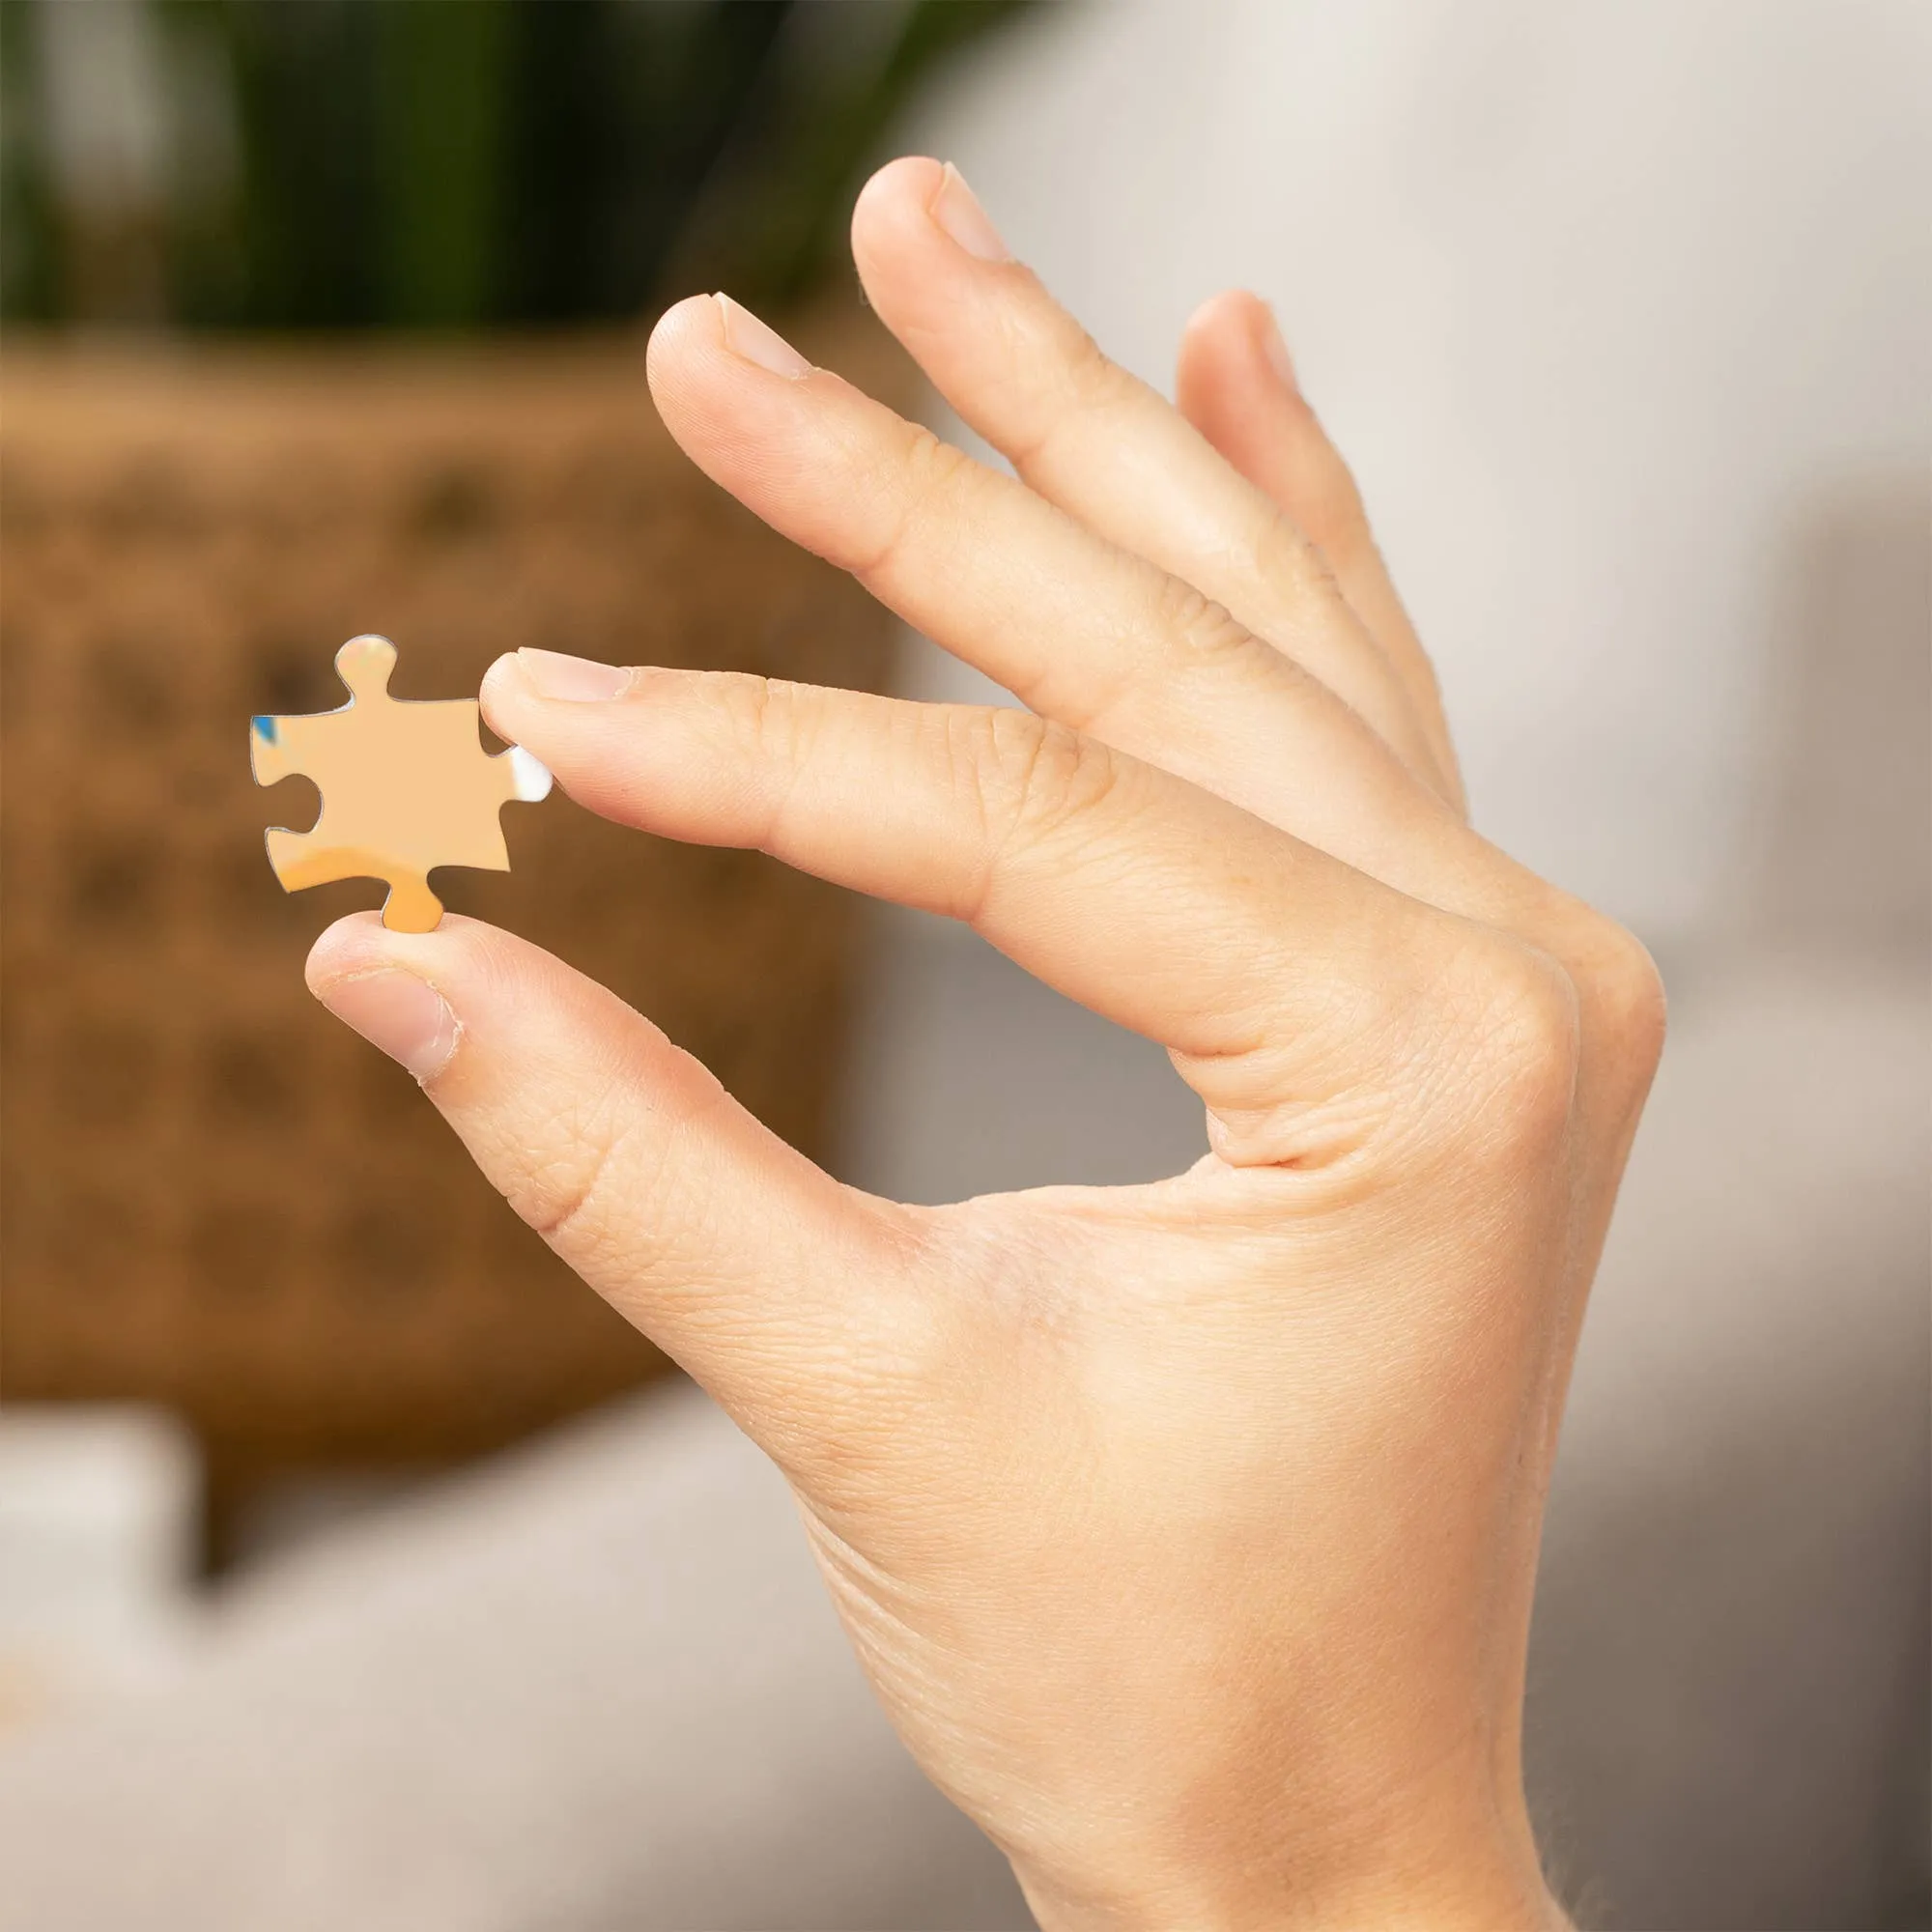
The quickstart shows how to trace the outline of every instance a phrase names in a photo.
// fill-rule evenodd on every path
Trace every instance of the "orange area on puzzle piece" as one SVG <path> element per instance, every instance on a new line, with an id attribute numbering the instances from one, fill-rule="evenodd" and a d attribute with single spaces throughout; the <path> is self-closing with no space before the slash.
<path id="1" fill-rule="evenodd" d="M 292 893 L 348 878 L 365 877 L 387 883 L 391 893 L 383 909 L 383 923 L 397 931 L 429 931 L 439 923 L 444 908 L 424 875 L 397 870 L 392 855 L 351 846 L 330 846 L 317 850 L 290 850 L 290 844 L 305 837 L 283 828 L 269 828 L 268 846 L 271 867 L 285 890 Z"/>
<path id="2" fill-rule="evenodd" d="M 258 718 L 251 724 L 251 763 L 257 782 L 270 785 L 289 776 L 307 776 L 322 791 L 322 810 L 308 832 L 273 827 L 266 837 L 270 867 L 290 892 L 345 878 L 372 877 L 391 887 L 382 919 L 393 930 L 426 931 L 437 925 L 444 908 L 428 884 L 428 872 L 440 865 L 507 871 L 509 860 L 497 813 L 510 798 L 539 799 L 549 791 L 549 775 L 537 761 L 515 750 L 492 755 L 481 747 L 478 700 L 400 701 L 387 693 L 397 652 L 389 640 L 372 636 L 354 639 L 337 653 L 336 668 L 352 697 L 344 707 L 327 713 Z"/>

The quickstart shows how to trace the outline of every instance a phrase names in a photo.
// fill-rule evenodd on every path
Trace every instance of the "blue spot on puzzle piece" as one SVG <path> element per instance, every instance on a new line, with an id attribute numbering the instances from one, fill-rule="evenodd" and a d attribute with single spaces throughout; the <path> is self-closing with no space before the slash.
<path id="1" fill-rule="evenodd" d="M 251 726 L 254 732 L 269 744 L 275 744 L 277 736 L 276 721 L 272 716 L 257 715 L 251 718 Z"/>

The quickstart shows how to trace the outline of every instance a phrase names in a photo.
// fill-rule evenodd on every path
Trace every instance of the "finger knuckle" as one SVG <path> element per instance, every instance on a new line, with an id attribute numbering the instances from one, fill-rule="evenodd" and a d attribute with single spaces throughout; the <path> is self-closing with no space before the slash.
<path id="1" fill-rule="evenodd" d="M 773 681 L 759 674 L 728 671 L 712 673 L 704 680 L 703 695 L 708 698 L 712 712 L 734 753 L 754 755 L 765 748 L 775 725 L 783 726 L 783 698 L 775 697 Z"/>
<path id="2" fill-rule="evenodd" d="M 1574 968 L 1590 1049 L 1617 1092 L 1639 1102 L 1647 1092 L 1663 1048 L 1667 1025 L 1667 999 L 1662 976 L 1648 949 L 1627 928 L 1601 914 L 1592 914 L 1584 944 L 1575 953 L 1578 963 Z"/>
<path id="3" fill-rule="evenodd" d="M 972 715 L 960 752 L 964 776 L 975 799 L 989 851 L 997 854 L 1016 844 L 1039 842 L 1097 807 L 1112 789 L 1118 777 L 1118 760 L 1104 746 L 1068 727 L 1023 712 L 994 708 Z"/>
<path id="4" fill-rule="evenodd" d="M 512 1208 L 549 1243 L 582 1265 L 600 1244 L 601 1204 L 611 1176 L 628 1138 L 616 1113 L 592 1096 L 572 1098 L 533 1132 L 526 1127 L 503 1191 Z"/>
<path id="5" fill-rule="evenodd" d="M 775 836 L 800 776 L 812 759 L 815 741 L 823 723 L 823 707 L 813 687 L 750 673 L 724 672 L 708 674 L 705 688 L 722 729 L 723 751 L 734 766 L 747 775 L 758 806 L 753 829 L 761 843 Z"/>
<path id="6" fill-rule="evenodd" d="M 852 571 L 859 581 L 870 586 L 875 581 L 890 576 L 926 519 L 957 495 L 972 465 L 969 455 L 923 426 L 911 425 L 901 448 L 886 463 L 880 481 L 880 496 L 887 506 L 882 533 Z"/>
<path id="7" fill-rule="evenodd" d="M 1262 648 L 1255 638 L 1229 611 L 1183 579 L 1163 574 L 1154 592 L 1154 617 L 1162 635 L 1176 646 L 1186 661 L 1197 668 L 1213 669 L 1245 658 Z"/>
<path id="8" fill-rule="evenodd" d="M 1086 446 L 1096 425 L 1107 425 L 1136 406 L 1146 392 L 1136 378 L 1106 355 L 1093 336 L 1063 312 L 1031 317 L 1009 346 L 1011 358 L 1031 371 L 1031 381 L 1024 385 L 1025 402 L 1001 437 L 1002 446 L 1023 477 L 1058 467 L 1064 449 L 1070 457 Z"/>
<path id="9" fill-rule="evenodd" d="M 680 1151 L 703 1137 L 730 1098 L 717 1077 L 691 1056 L 671 1053 L 662 1034 L 647 1025 L 627 1048 L 617 1047 L 601 1076 L 579 1080 L 500 1124 L 488 1166 L 510 1207 L 574 1268 L 603 1289 L 617 1282 L 638 1286 L 702 1231 L 709 1197 Z"/>
<path id="10" fill-rule="evenodd" d="M 961 449 L 922 425 L 913 427 L 904 454 L 903 467 L 906 495 L 911 504 L 920 505 L 946 494 L 963 472 L 971 468 L 971 459 Z"/>
<path id="11" fill-rule="evenodd" d="M 1480 1130 L 1467 1138 L 1472 1146 L 1489 1146 L 1516 1157 L 1525 1151 L 1548 1152 L 1566 1135 L 1576 1096 L 1583 1041 L 1577 988 L 1567 971 L 1548 952 L 1513 941 L 1484 946 L 1470 970 L 1449 983 L 1463 1049 L 1456 1057 L 1464 1125 Z"/>
<path id="12" fill-rule="evenodd" d="M 1063 357 L 1067 391 L 1072 401 L 1082 409 L 1105 414 L 1136 400 L 1142 392 L 1142 384 L 1127 370 L 1108 356 L 1090 333 L 1074 325 Z"/>

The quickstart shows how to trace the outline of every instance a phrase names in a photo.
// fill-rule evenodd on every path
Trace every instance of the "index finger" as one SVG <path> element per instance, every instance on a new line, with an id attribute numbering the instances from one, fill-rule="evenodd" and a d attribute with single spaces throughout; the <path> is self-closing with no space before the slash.
<path id="1" fill-rule="evenodd" d="M 483 681 L 483 706 L 493 727 L 541 757 L 572 796 L 609 818 L 688 840 L 753 847 L 839 884 L 966 921 L 1017 962 L 1072 998 L 1172 1049 L 1190 1083 L 1230 1129 L 1226 1157 L 1245 1162 L 1275 1161 L 1339 1094 L 1391 1094 L 1443 994 L 1444 968 L 1481 928 L 1425 906 L 1186 781 L 1048 721 L 1009 709 L 921 704 L 734 674 L 648 669 L 609 680 L 604 699 L 546 696 L 566 678 L 586 689 L 585 667 L 563 673 L 548 653 L 526 651 L 498 660 Z"/>

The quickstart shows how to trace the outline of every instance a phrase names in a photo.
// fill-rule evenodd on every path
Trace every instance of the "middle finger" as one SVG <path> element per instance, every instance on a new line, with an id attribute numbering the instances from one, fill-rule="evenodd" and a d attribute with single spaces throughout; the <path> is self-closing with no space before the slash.
<path id="1" fill-rule="evenodd" d="M 1400 668 L 1349 603 L 1325 558 L 1271 497 L 1223 457 L 1165 398 L 1110 359 L 1024 266 L 1009 260 L 962 180 L 929 159 L 906 158 L 879 170 L 861 196 L 853 217 L 853 252 L 870 303 L 962 418 L 1006 456 L 1028 486 L 1109 540 L 1198 588 L 1345 698 L 1435 791 L 1452 792 L 1422 711 Z"/>
<path id="2" fill-rule="evenodd" d="M 1358 715 L 1298 665 L 1262 641 L 1190 585 L 1099 537 L 1015 481 L 969 459 L 829 373 L 813 369 L 753 318 L 726 298 L 698 297 L 673 307 L 653 333 L 648 365 L 653 392 L 669 431 L 704 471 L 785 535 L 848 571 L 913 626 L 1016 693 L 1032 709 L 1220 795 L 1350 863 L 1379 872 L 1375 854 L 1408 845 L 1416 812 L 1440 806 Z"/>

